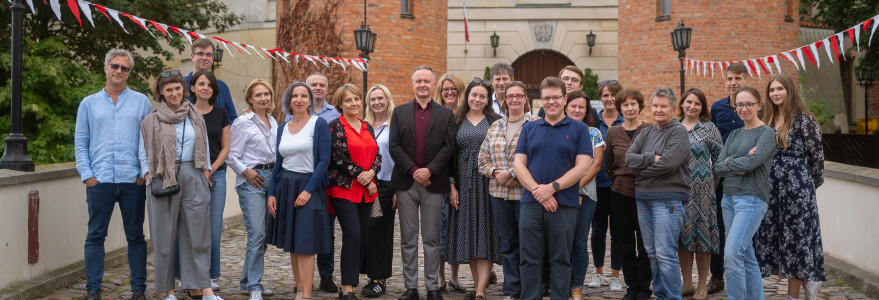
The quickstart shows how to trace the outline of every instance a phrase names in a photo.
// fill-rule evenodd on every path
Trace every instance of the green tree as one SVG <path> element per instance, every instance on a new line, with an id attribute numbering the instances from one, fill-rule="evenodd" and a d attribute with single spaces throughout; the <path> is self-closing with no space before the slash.
<path id="1" fill-rule="evenodd" d="M 800 5 L 801 13 L 807 14 L 811 12 L 811 8 L 815 8 L 817 12 L 814 16 L 814 21 L 820 24 L 829 26 L 837 32 L 846 30 L 857 24 L 873 17 L 879 12 L 879 1 L 847 0 L 801 0 Z M 874 69 L 879 69 L 879 40 L 868 47 L 870 36 L 871 24 L 866 33 L 861 28 L 857 31 L 860 36 L 860 49 L 865 55 L 858 68 L 870 66 Z"/>
<path id="2" fill-rule="evenodd" d="M 157 38 L 153 37 L 127 18 L 122 17 L 127 33 L 116 23 L 93 9 L 94 28 L 83 16 L 81 28 L 66 4 L 62 1 L 62 23 L 58 20 L 50 8 L 41 1 L 33 1 L 37 14 L 31 14 L 29 7 L 25 9 L 23 23 L 23 69 L 22 84 L 23 132 L 29 139 L 29 154 L 37 164 L 73 161 L 73 138 L 77 109 L 82 98 L 99 90 L 106 84 L 103 71 L 104 55 L 110 48 L 123 48 L 134 52 L 135 64 L 128 81 L 129 88 L 151 95 L 147 80 L 167 68 L 161 60 L 172 60 L 172 53 L 159 43 L 162 38 L 178 53 L 188 49 L 186 38 L 169 31 L 170 38 L 165 37 L 151 25 L 147 25 Z M 201 31 L 210 28 L 221 31 L 240 22 L 242 18 L 229 12 L 225 4 L 218 0 L 192 1 L 179 0 L 149 1 L 105 0 L 99 4 L 127 13 L 184 29 Z M 0 140 L 9 133 L 10 120 L 9 111 L 11 97 L 11 12 L 9 4 L 0 5 L 0 55 Z M 6 146 L 0 143 L 0 149 Z"/>
<path id="3" fill-rule="evenodd" d="M 490 75 L 490 67 L 486 65 L 483 76 L 483 80 L 491 80 Z"/>
<path id="4" fill-rule="evenodd" d="M 599 79 L 597 74 L 593 74 L 592 70 L 589 68 L 585 68 L 584 71 L 583 85 L 582 92 L 590 97 L 591 99 L 596 100 L 598 99 L 598 87 L 599 89 L 598 79 Z"/>

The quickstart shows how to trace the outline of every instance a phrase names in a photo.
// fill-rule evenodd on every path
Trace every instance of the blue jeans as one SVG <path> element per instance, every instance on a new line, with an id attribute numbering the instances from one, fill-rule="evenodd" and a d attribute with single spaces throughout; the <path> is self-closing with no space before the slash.
<path id="1" fill-rule="evenodd" d="M 594 217 L 592 218 L 591 246 L 593 253 L 593 264 L 596 268 L 604 266 L 605 261 L 606 241 L 608 226 L 610 230 L 611 242 L 610 256 L 611 260 L 610 266 L 612 270 L 621 270 L 622 266 L 620 248 L 618 244 L 617 232 L 614 217 L 611 213 L 611 187 L 598 187 L 597 188 L 597 200 Z"/>
<path id="2" fill-rule="evenodd" d="M 216 279 L 220 277 L 220 250 L 223 221 L 223 215 L 226 199 L 226 169 L 222 169 L 214 172 L 211 177 L 216 183 L 211 193 L 210 208 L 211 242 L 212 242 L 211 251 L 210 275 L 212 279 Z"/>
<path id="3" fill-rule="evenodd" d="M 753 237 L 757 230 L 768 207 L 767 203 L 752 195 L 724 195 L 722 202 L 723 218 L 727 234 L 727 239 L 724 251 L 724 260 L 727 283 L 727 294 L 730 300 L 741 299 L 753 299 L 760 300 L 764 298 L 761 273 L 753 245 Z"/>
<path id="4" fill-rule="evenodd" d="M 128 258 L 130 273 L 130 281 L 132 289 L 142 291 L 146 289 L 145 283 L 147 275 L 146 267 L 147 247 L 143 232 L 143 226 L 145 218 L 145 212 L 146 190 L 145 186 L 132 183 L 99 183 L 92 187 L 86 187 L 88 214 L 88 229 L 84 247 L 84 262 L 87 281 L 86 291 L 100 291 L 104 268 L 105 251 L 104 242 L 108 232 L 108 228 L 116 203 L 119 205 L 128 247 Z"/>
<path id="5" fill-rule="evenodd" d="M 514 298 L 520 298 L 522 287 L 521 288 L 519 261 L 520 263 L 519 242 L 519 224 L 520 200 L 506 200 L 501 198 L 491 197 L 492 209 L 500 245 L 499 246 L 499 251 L 502 257 L 502 263 L 504 278 L 502 291 L 504 295 Z"/>
<path id="6" fill-rule="evenodd" d="M 267 200 L 268 185 L 271 178 L 271 170 L 255 170 L 264 180 L 262 188 L 257 188 L 246 181 L 236 187 L 239 198 L 239 203 L 243 216 L 246 232 L 247 230 L 247 239 L 244 264 L 242 273 L 242 277 L 239 283 L 240 287 L 249 291 L 260 290 L 264 289 L 260 282 L 263 275 L 264 267 L 264 257 L 266 250 L 265 235 L 266 237 L 266 221 L 269 215 L 266 208 Z"/>
<path id="7" fill-rule="evenodd" d="M 588 267 L 589 256 L 588 252 L 589 236 L 589 232 L 597 203 L 587 196 L 580 195 L 581 203 L 578 214 L 575 231 L 571 256 L 572 269 L 571 288 L 583 287 Z"/>
<path id="8" fill-rule="evenodd" d="M 663 200 L 648 199 L 641 198 L 640 192 L 636 197 L 639 224 L 642 234 L 646 250 L 650 259 L 653 282 L 653 289 L 658 299 L 669 299 L 680 300 L 682 293 L 682 283 L 679 262 L 677 254 L 679 237 L 685 215 L 685 207 L 681 202 L 690 196 L 681 192 L 682 197 L 676 198 L 667 198 Z"/>

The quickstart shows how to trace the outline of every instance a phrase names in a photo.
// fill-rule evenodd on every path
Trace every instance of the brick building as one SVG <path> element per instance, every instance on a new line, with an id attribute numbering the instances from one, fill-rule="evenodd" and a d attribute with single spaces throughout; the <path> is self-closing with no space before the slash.
<path id="1" fill-rule="evenodd" d="M 670 86 L 679 94 L 680 78 L 678 53 L 673 50 L 670 34 L 682 18 L 686 26 L 693 29 L 690 47 L 687 51 L 687 57 L 709 61 L 726 61 L 760 57 L 798 47 L 799 25 L 790 16 L 798 16 L 799 1 L 775 0 L 744 0 L 731 2 L 703 0 L 695 0 L 684 3 L 659 0 L 619 0 L 619 80 L 624 87 L 639 89 L 647 97 L 659 86 Z M 716 69 L 712 78 L 686 73 L 686 88 L 697 87 L 705 92 L 710 104 L 725 97 L 727 93 L 723 88 L 723 74 Z M 762 78 L 751 78 L 750 85 L 764 93 L 769 76 L 763 74 Z M 782 69 L 792 76 L 797 76 L 796 69 L 789 62 L 782 60 Z M 649 109 L 645 109 L 645 117 L 650 118 Z"/>
<path id="2" fill-rule="evenodd" d="M 420 65 L 431 65 L 438 77 L 446 72 L 446 63 L 447 13 L 445 1 L 431 0 L 418 1 L 406 0 L 370 0 L 367 4 L 367 21 L 371 30 L 377 34 L 377 38 L 374 52 L 370 54 L 370 65 L 368 69 L 368 86 L 379 83 L 387 85 L 392 92 L 395 102 L 399 104 L 411 101 L 414 96 L 411 85 L 411 75 L 414 68 Z M 339 34 L 341 42 L 341 52 L 338 57 L 355 58 L 360 55 L 354 44 L 353 31 L 358 28 L 363 20 L 364 1 L 360 0 L 340 0 L 335 20 L 336 24 L 335 32 Z M 305 74 L 315 71 L 328 72 L 341 72 L 341 67 L 333 64 L 328 68 L 318 64 L 319 69 L 309 63 L 294 64 L 294 68 L 302 68 Z M 286 87 L 290 82 L 306 78 L 289 78 L 277 70 L 279 65 L 287 62 L 280 61 L 275 63 L 274 83 L 276 87 Z M 362 87 L 362 72 L 356 68 L 348 67 L 343 80 Z M 277 0 L 278 21 L 289 11 L 288 7 L 297 1 L 291 0 Z M 343 83 L 336 81 L 330 83 L 331 92 Z M 315 7 L 323 4 L 325 0 L 311 0 Z M 309 54 L 308 49 L 296 48 L 296 52 Z"/>

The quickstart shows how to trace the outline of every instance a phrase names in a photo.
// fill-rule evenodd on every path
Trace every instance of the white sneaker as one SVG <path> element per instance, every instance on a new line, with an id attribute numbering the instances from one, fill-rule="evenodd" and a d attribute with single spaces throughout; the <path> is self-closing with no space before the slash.
<path id="1" fill-rule="evenodd" d="M 250 300 L 262 300 L 262 292 L 258 290 L 257 290 L 250 292 Z"/>
<path id="2" fill-rule="evenodd" d="M 215 283 L 213 279 L 209 282 L 211 283 L 211 287 L 212 289 L 216 289 L 220 286 L 219 285 Z"/>
<path id="3" fill-rule="evenodd" d="M 810 300 L 816 300 L 818 296 L 820 287 L 822 282 L 818 281 L 809 281 L 805 284 L 804 289 L 805 299 Z"/>
<path id="4" fill-rule="evenodd" d="M 215 294 L 215 295 L 209 296 L 205 296 L 204 295 L 203 300 L 224 300 L 221 297 Z"/>
<path id="5" fill-rule="evenodd" d="M 611 277 L 610 280 L 610 291 L 621 291 L 623 290 L 622 285 L 618 277 Z"/>
<path id="6" fill-rule="evenodd" d="M 176 296 L 174 295 L 168 295 L 164 298 L 162 299 L 166 300 L 177 300 Z"/>
<path id="7" fill-rule="evenodd" d="M 788 295 L 787 295 L 785 299 L 786 300 L 799 300 L 799 298 L 794 298 Z"/>
<path id="8" fill-rule="evenodd" d="M 603 281 L 603 276 L 600 274 L 594 274 L 592 277 L 591 281 L 587 284 L 588 287 L 593 288 L 597 288 L 601 286 Z"/>

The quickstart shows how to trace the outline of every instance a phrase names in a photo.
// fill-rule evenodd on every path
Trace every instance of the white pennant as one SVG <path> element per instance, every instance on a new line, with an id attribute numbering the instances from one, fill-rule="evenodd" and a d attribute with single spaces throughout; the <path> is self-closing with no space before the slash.
<path id="1" fill-rule="evenodd" d="M 313 63 L 313 64 L 317 69 L 317 66 L 315 62 L 314 61 L 313 57 L 312 57 L 308 55 L 303 55 L 299 54 L 302 56 L 312 63 Z"/>
<path id="2" fill-rule="evenodd" d="M 777 69 L 781 74 L 782 71 L 780 65 L 779 59 L 778 59 L 777 55 L 773 55 L 770 57 L 772 57 Z"/>
<path id="3" fill-rule="evenodd" d="M 879 15 L 873 17 L 873 25 L 871 31 L 870 37 L 868 41 L 868 48 L 871 44 L 873 35 L 879 25 Z"/>
<path id="4" fill-rule="evenodd" d="M 333 62 L 341 66 L 342 68 L 343 66 L 343 72 L 347 72 L 345 65 L 341 62 L 341 59 L 331 59 Z"/>
<path id="5" fill-rule="evenodd" d="M 285 62 L 289 63 L 289 60 L 286 58 L 290 55 L 289 53 L 284 51 L 280 51 L 279 57 L 280 56 Z"/>
<path id="6" fill-rule="evenodd" d="M 35 14 L 35 9 L 33 4 L 33 0 L 26 0 L 26 1 L 30 8 L 32 12 L 32 14 Z"/>
<path id="7" fill-rule="evenodd" d="M 705 61 L 703 61 L 702 64 L 702 76 L 706 76 L 708 74 L 707 69 L 709 67 L 709 63 Z"/>
<path id="8" fill-rule="evenodd" d="M 753 77 L 753 71 L 747 62 L 748 61 L 742 61 L 742 63 L 746 68 L 748 72 L 748 76 Z"/>
<path id="9" fill-rule="evenodd" d="M 770 72 L 771 75 L 774 75 L 774 72 L 772 67 L 768 60 L 769 57 L 767 56 L 768 57 L 763 57 L 762 60 L 764 64 Z"/>
<path id="10" fill-rule="evenodd" d="M 246 49 L 251 46 L 247 45 L 249 46 L 246 47 L 242 44 L 234 41 L 230 41 L 233 45 L 244 51 L 246 54 L 251 55 L 253 54 L 251 52 Z"/>
<path id="11" fill-rule="evenodd" d="M 262 50 L 263 50 L 264 53 L 268 55 L 267 56 L 273 59 L 273 60 L 277 60 L 277 59 L 273 53 L 268 51 L 268 49 L 260 47 L 257 47 Z"/>
<path id="12" fill-rule="evenodd" d="M 796 62 L 796 58 L 795 60 L 792 55 L 787 51 L 780 53 L 781 54 L 787 58 L 791 63 L 795 65 L 795 67 L 798 71 L 800 70 L 799 66 Z M 779 69 L 780 71 L 780 68 Z"/>
<path id="13" fill-rule="evenodd" d="M 840 32 L 836 34 L 836 35 L 839 45 L 838 47 L 840 52 L 843 59 L 844 60 L 845 59 L 844 44 L 844 36 L 843 32 Z M 857 45 L 853 45 L 853 47 L 857 47 Z M 857 34 L 854 36 L 859 36 L 859 34 Z M 859 49 L 858 50 L 860 53 Z"/>
<path id="14" fill-rule="evenodd" d="M 801 65 L 802 65 L 804 71 L 806 68 L 806 63 L 805 65 L 804 55 L 802 51 L 802 48 L 796 48 L 795 50 L 796 52 Z"/>
<path id="15" fill-rule="evenodd" d="M 169 37 L 171 34 L 168 28 L 168 25 L 163 23 L 156 22 L 164 31 Z"/>
<path id="16" fill-rule="evenodd" d="M 253 49 L 256 54 L 261 58 L 265 60 L 265 59 L 258 49 L 257 49 L 252 45 L 248 45 L 247 48 L 249 48 Z M 246 49 L 245 50 L 246 52 Z"/>
<path id="17" fill-rule="evenodd" d="M 228 46 L 227 43 L 223 42 L 220 42 L 226 49 L 228 53 L 231 56 L 229 57 L 234 57 L 234 56 Z M 201 36 L 203 35 L 199 34 L 197 35 Z"/>
<path id="18" fill-rule="evenodd" d="M 49 3 L 51 7 L 51 8 L 58 19 L 60 22 L 61 20 L 61 7 L 59 1 L 60 0 L 50 0 Z"/>
<path id="19" fill-rule="evenodd" d="M 863 27 L 863 23 L 862 23 L 853 27 L 855 34 L 855 43 L 852 47 L 857 49 L 858 53 L 860 54 L 859 44 L 859 40 L 861 29 L 859 29 Z M 842 41 L 839 37 L 841 33 L 837 33 L 837 39 L 839 39 L 840 45 L 842 45 Z M 838 47 L 842 50 L 843 48 L 842 46 Z M 844 53 L 842 56 L 845 57 Z"/>
<path id="20" fill-rule="evenodd" d="M 816 67 L 820 69 L 820 57 L 819 57 L 817 48 L 816 43 L 811 43 L 809 46 L 814 58 L 816 62 Z"/>
<path id="21" fill-rule="evenodd" d="M 177 28 L 183 35 L 186 38 L 190 45 L 193 43 L 192 38 L 187 30 L 183 29 Z"/>
<path id="22" fill-rule="evenodd" d="M 762 70 L 759 65 L 759 62 L 756 60 L 758 59 L 752 59 L 749 61 L 753 64 L 754 64 L 756 70 L 755 70 L 758 76 L 758 78 L 760 78 L 762 74 Z"/>
<path id="23" fill-rule="evenodd" d="M 825 38 L 822 42 L 823 45 L 826 53 L 828 57 L 829 57 L 832 64 L 835 64 L 834 59 L 830 46 L 830 42 L 829 38 Z M 817 56 L 816 59 L 818 59 Z"/>
<path id="24" fill-rule="evenodd" d="M 90 8 L 89 3 L 86 2 L 82 0 L 77 0 L 78 5 L 82 11 L 86 19 L 90 22 L 93 27 L 94 28 L 95 28 L 94 21 L 93 23 L 92 13 Z M 29 3 L 32 0 L 28 0 Z"/>
<path id="25" fill-rule="evenodd" d="M 329 63 L 326 58 L 318 58 L 319 61 L 327 67 L 330 67 Z"/>
<path id="26" fill-rule="evenodd" d="M 115 10 L 108 8 L 107 7 L 107 11 L 111 16 L 111 17 L 117 21 L 125 33 L 129 33 L 125 28 L 123 23 L 121 19 L 119 17 L 119 12 Z"/>
<path id="27" fill-rule="evenodd" d="M 153 38 L 156 38 L 156 36 L 150 31 L 146 25 L 145 20 L 146 19 L 142 18 L 132 15 L 129 16 L 133 17 L 131 18 L 137 21 Z"/>

